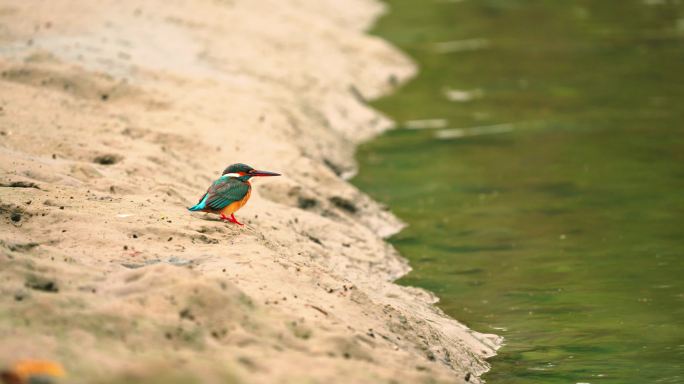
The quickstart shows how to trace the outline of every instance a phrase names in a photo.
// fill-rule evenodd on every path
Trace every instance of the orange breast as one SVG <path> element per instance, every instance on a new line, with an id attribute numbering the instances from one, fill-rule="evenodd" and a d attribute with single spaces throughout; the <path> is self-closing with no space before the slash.
<path id="1" fill-rule="evenodd" d="M 233 202 L 220 211 L 220 213 L 227 216 L 235 212 L 241 208 L 246 204 L 250 197 L 251 193 L 251 188 L 250 188 L 245 196 L 241 200 Z"/>

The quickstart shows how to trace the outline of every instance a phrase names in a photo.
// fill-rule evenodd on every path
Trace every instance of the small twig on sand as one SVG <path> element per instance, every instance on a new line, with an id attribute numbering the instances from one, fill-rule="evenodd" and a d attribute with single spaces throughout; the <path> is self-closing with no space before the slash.
<path id="1" fill-rule="evenodd" d="M 328 312 L 324 310 L 319 307 L 309 304 L 307 305 L 314 309 L 320 312 L 326 316 L 328 316 Z"/>

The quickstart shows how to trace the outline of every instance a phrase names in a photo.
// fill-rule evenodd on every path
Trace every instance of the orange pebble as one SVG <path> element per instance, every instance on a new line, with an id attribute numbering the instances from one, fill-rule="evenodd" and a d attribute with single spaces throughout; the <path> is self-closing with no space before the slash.
<path id="1" fill-rule="evenodd" d="M 4 384 L 20 384 L 27 383 L 32 376 L 65 377 L 65 372 L 63 368 L 59 363 L 43 360 L 23 360 L 14 364 L 9 370 L 3 371 L 1 375 Z"/>

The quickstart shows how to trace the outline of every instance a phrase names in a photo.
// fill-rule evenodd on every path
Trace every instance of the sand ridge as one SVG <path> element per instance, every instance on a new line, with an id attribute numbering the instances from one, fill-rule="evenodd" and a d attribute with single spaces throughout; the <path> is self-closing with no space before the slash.
<path id="1" fill-rule="evenodd" d="M 62 362 L 72 383 L 158 382 L 251 383 L 353 382 L 476 382 L 500 343 L 499 337 L 475 333 L 436 310 L 431 293 L 390 283 L 410 268 L 383 238 L 399 230 L 403 223 L 344 180 L 354 172 L 353 153 L 355 145 L 391 127 L 391 121 L 364 105 L 363 99 L 378 97 L 415 73 L 412 62 L 383 41 L 363 33 L 384 10 L 379 3 L 368 1 L 259 0 L 146 2 L 57 0 L 44 4 L 0 1 L 0 261 L 0 365 L 24 358 L 43 358 Z M 285 174 L 281 177 L 255 181 L 251 202 L 235 215 L 247 225 L 242 228 L 218 221 L 215 217 L 186 211 L 227 164 L 238 161 Z"/>

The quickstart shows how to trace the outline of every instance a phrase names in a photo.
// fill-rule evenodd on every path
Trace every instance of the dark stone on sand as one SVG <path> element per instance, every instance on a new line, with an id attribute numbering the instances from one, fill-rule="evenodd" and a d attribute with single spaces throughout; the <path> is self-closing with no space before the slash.
<path id="1" fill-rule="evenodd" d="M 52 279 L 40 276 L 35 275 L 31 275 L 27 277 L 25 282 L 25 286 L 31 289 L 38 290 L 46 292 L 55 293 L 59 292 L 59 288 L 57 282 Z"/>
<path id="2" fill-rule="evenodd" d="M 22 219 L 22 215 L 18 212 L 13 212 L 10 217 L 10 219 L 14 222 L 18 222 Z"/>
<path id="3" fill-rule="evenodd" d="M 312 208 L 318 205 L 318 201 L 316 200 L 317 199 L 301 197 L 302 196 L 298 197 L 298 207 L 302 209 L 307 209 Z"/>
<path id="4" fill-rule="evenodd" d="M 322 244 L 321 240 L 313 236 L 309 235 L 306 236 L 312 241 L 320 245 L 322 245 Z"/>
<path id="5" fill-rule="evenodd" d="M 33 188 L 40 189 L 37 184 L 33 183 L 34 182 L 20 181 L 14 181 L 12 182 L 6 183 L 2 183 L 1 182 L 0 187 L 19 188 Z"/>
<path id="6" fill-rule="evenodd" d="M 334 196 L 329 199 L 329 201 L 337 207 L 350 213 L 356 213 L 358 210 L 355 204 L 348 200 L 344 198 L 338 196 Z"/>
<path id="7" fill-rule="evenodd" d="M 18 243 L 9 245 L 9 250 L 14 251 L 21 252 L 28 251 L 40 245 L 38 244 L 40 243 L 30 242 L 28 243 Z"/>
<path id="8" fill-rule="evenodd" d="M 22 301 L 28 298 L 29 297 L 29 293 L 26 291 L 22 289 L 15 291 L 14 297 L 15 301 Z"/>
<path id="9" fill-rule="evenodd" d="M 103 165 L 112 165 L 117 163 L 122 159 L 120 156 L 113 154 L 106 154 L 95 157 L 93 161 L 96 163 Z"/>
<path id="10" fill-rule="evenodd" d="M 179 317 L 182 319 L 187 319 L 193 321 L 196 319 L 189 308 L 185 308 L 179 312 Z"/>

